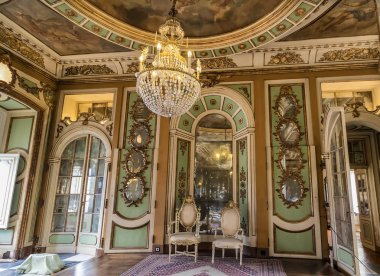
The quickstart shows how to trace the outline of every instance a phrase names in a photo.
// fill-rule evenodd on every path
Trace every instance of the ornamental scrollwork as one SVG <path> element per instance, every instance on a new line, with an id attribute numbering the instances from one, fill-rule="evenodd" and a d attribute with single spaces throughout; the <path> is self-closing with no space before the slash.
<path id="1" fill-rule="evenodd" d="M 305 63 L 304 59 L 301 56 L 301 55 L 295 52 L 288 51 L 286 52 L 279 53 L 271 57 L 268 63 L 268 65 L 285 65 L 296 64 Z"/>
<path id="2" fill-rule="evenodd" d="M 345 113 L 352 113 L 353 118 L 357 118 L 360 117 L 360 113 L 367 113 L 379 116 L 380 118 L 380 106 L 376 106 L 376 109 L 372 110 L 368 110 L 362 102 L 353 102 L 355 103 L 345 104 L 344 107 Z"/>
<path id="3" fill-rule="evenodd" d="M 332 50 L 325 53 L 324 52 L 322 56 L 319 60 L 319 62 L 328 62 L 345 61 L 362 60 L 379 59 L 380 57 L 380 52 L 379 48 L 349 48 L 351 49 Z"/>
<path id="4" fill-rule="evenodd" d="M 89 65 L 75 66 L 71 66 L 67 68 L 65 68 L 65 71 L 64 76 L 73 76 L 82 75 L 86 76 L 95 75 L 108 75 L 115 74 L 117 73 L 106 65 L 102 65 L 96 64 L 94 65 Z"/>
<path id="5" fill-rule="evenodd" d="M 239 66 L 234 62 L 232 58 L 226 57 L 217 57 L 219 58 L 203 59 L 201 61 L 202 70 L 214 69 L 218 69 L 235 68 Z M 195 60 L 192 64 L 192 67 L 196 67 L 196 62 Z"/>

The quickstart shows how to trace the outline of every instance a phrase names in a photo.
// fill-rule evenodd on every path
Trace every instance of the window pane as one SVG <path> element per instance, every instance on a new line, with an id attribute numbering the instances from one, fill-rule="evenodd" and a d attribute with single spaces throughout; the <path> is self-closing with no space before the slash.
<path id="1" fill-rule="evenodd" d="M 102 177 L 98 177 L 97 180 L 97 184 L 96 191 L 94 191 L 98 194 L 101 194 L 102 192 L 104 178 Z"/>
<path id="2" fill-rule="evenodd" d="M 54 213 L 66 213 L 67 204 L 68 198 L 68 196 L 64 195 L 57 195 L 56 198 L 55 202 Z"/>
<path id="3" fill-rule="evenodd" d="M 92 227 L 91 231 L 92 233 L 96 233 L 98 230 L 99 219 L 99 215 L 95 215 L 97 214 L 93 215 Z"/>
<path id="4" fill-rule="evenodd" d="M 104 159 L 100 159 L 99 161 L 98 159 L 98 174 L 96 175 L 100 176 L 103 176 L 104 174 L 105 165 L 105 161 Z"/>
<path id="5" fill-rule="evenodd" d="M 82 177 L 72 177 L 70 192 L 70 194 L 80 194 L 81 187 Z"/>
<path id="6" fill-rule="evenodd" d="M 91 224 L 92 214 L 84 214 L 83 219 L 82 228 L 82 232 L 90 232 L 91 230 Z"/>
<path id="7" fill-rule="evenodd" d="M 98 160 L 96 159 L 90 159 L 88 173 L 89 176 L 96 176 L 97 174 L 97 164 Z"/>
<path id="8" fill-rule="evenodd" d="M 86 196 L 85 209 L 85 213 L 92 213 L 94 208 L 94 196 L 90 195 L 88 195 Z"/>
<path id="9" fill-rule="evenodd" d="M 88 177 L 87 180 L 87 186 L 86 193 L 89 194 L 94 194 L 95 192 L 95 187 L 96 177 Z"/>
<path id="10" fill-rule="evenodd" d="M 70 143 L 65 149 L 62 155 L 62 159 L 71 159 L 73 156 L 75 144 L 75 141 L 74 141 Z"/>
<path id="11" fill-rule="evenodd" d="M 101 141 L 100 146 L 100 152 L 99 157 L 102 158 L 106 157 L 106 150 L 104 145 Z"/>
<path id="12" fill-rule="evenodd" d="M 93 212 L 96 213 L 100 213 L 101 201 L 102 195 L 96 195 L 95 198 L 95 207 Z"/>
<path id="13" fill-rule="evenodd" d="M 100 140 L 98 138 L 94 137 L 92 137 L 91 149 L 90 158 L 98 158 L 99 156 L 99 152 Z"/>
<path id="14" fill-rule="evenodd" d="M 79 203 L 79 195 L 70 195 L 69 206 L 68 208 L 68 212 L 76 212 L 78 211 Z"/>
<path id="15" fill-rule="evenodd" d="M 84 160 L 75 160 L 74 163 L 72 171 L 72 175 L 75 176 L 82 176 L 83 174 L 83 166 Z"/>
<path id="16" fill-rule="evenodd" d="M 62 176 L 69 176 L 71 175 L 72 161 L 73 160 L 61 160 L 60 169 L 60 171 L 59 175 Z"/>
<path id="17" fill-rule="evenodd" d="M 70 182 L 70 177 L 60 177 L 58 181 L 58 185 L 57 192 L 55 193 L 60 194 L 67 194 L 69 192 Z"/>
<path id="18" fill-rule="evenodd" d="M 85 152 L 86 146 L 86 137 L 84 137 L 77 140 L 76 141 L 75 158 L 78 159 L 84 159 Z"/>
<path id="19" fill-rule="evenodd" d="M 62 232 L 64 231 L 65 219 L 65 214 L 54 214 L 53 217 L 52 226 L 51 231 L 54 232 Z"/>
<path id="20" fill-rule="evenodd" d="M 77 218 L 77 214 L 75 213 L 68 213 L 67 217 L 66 228 L 65 232 L 75 232 L 76 228 Z"/>

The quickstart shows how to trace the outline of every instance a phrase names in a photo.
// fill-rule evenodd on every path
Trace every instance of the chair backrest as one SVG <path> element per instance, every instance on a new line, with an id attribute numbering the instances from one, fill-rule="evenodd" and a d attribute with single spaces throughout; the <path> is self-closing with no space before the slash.
<path id="1" fill-rule="evenodd" d="M 180 223 L 186 230 L 186 231 L 190 231 L 197 222 L 199 219 L 200 215 L 198 210 L 193 200 L 192 196 L 188 195 L 186 198 L 177 214 L 177 219 Z"/>
<path id="2" fill-rule="evenodd" d="M 236 237 L 237 233 L 240 228 L 240 214 L 239 210 L 236 206 L 233 201 L 230 201 L 227 206 L 222 210 L 221 221 L 221 226 L 224 238 L 225 237 Z"/>

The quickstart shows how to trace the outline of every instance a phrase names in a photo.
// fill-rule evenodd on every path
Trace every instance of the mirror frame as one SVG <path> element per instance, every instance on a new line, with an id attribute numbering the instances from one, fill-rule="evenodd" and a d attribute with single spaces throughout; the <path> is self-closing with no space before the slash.
<path id="1" fill-rule="evenodd" d="M 287 92 L 282 93 L 281 91 L 281 93 L 276 100 L 275 105 L 274 107 L 275 111 L 279 117 L 287 119 L 295 119 L 300 112 L 302 107 L 299 105 L 298 100 L 294 95 Z M 291 104 L 295 111 L 292 115 L 293 116 L 286 116 L 286 114 L 281 114 L 280 109 L 280 105 L 281 99 L 286 99 L 292 102 L 292 104 Z"/>
<path id="2" fill-rule="evenodd" d="M 279 121 L 277 127 L 276 125 L 276 130 L 274 134 L 278 137 L 277 138 L 280 142 L 282 147 L 289 148 L 291 148 L 299 145 L 300 142 L 303 134 L 300 130 L 300 126 L 297 121 L 296 121 L 289 119 L 284 118 Z M 290 124 L 294 124 L 296 127 L 295 131 L 298 133 L 298 137 L 292 142 L 287 141 L 282 139 L 281 136 L 282 126 L 284 125 L 288 126 Z"/>
<path id="3" fill-rule="evenodd" d="M 306 192 L 310 190 L 309 189 L 305 187 L 305 183 L 304 181 L 299 174 L 295 173 L 289 173 L 285 175 L 284 175 L 279 182 L 279 188 L 275 190 L 278 192 L 278 197 L 282 199 L 283 203 L 288 207 L 286 208 L 294 207 L 298 210 L 298 206 L 302 206 L 302 202 L 305 197 L 306 197 Z M 301 194 L 298 200 L 293 202 L 286 199 L 283 194 L 282 191 L 283 187 L 287 184 L 284 183 L 290 178 L 294 178 L 298 184 L 301 191 Z"/>
<path id="4" fill-rule="evenodd" d="M 134 124 L 131 128 L 130 133 L 129 140 L 133 148 L 143 149 L 147 148 L 150 143 L 152 138 L 151 133 L 151 131 L 148 123 L 137 123 L 139 124 Z M 139 128 L 142 127 L 146 130 L 147 130 L 147 137 L 148 141 L 145 143 L 140 145 L 136 145 L 134 142 L 134 140 L 137 135 L 137 129 Z"/>
<path id="5" fill-rule="evenodd" d="M 142 201 L 146 195 L 146 192 L 150 189 L 146 187 L 146 182 L 144 176 L 135 175 L 133 176 L 128 176 L 123 178 L 122 183 L 123 187 L 120 189 L 119 190 L 121 193 L 124 200 L 127 205 L 127 207 L 131 207 L 133 205 L 138 208 L 138 204 L 142 203 Z M 142 183 L 143 191 L 142 193 L 137 200 L 131 200 L 127 198 L 126 193 L 125 195 L 128 186 L 128 182 L 133 179 L 140 179 Z"/>
<path id="6" fill-rule="evenodd" d="M 137 123 L 144 123 L 149 121 L 153 116 L 153 112 L 148 109 L 150 108 L 146 107 L 146 106 L 140 97 L 138 97 L 136 101 L 132 107 L 132 111 L 128 112 L 131 114 L 133 120 Z M 143 108 L 146 108 L 146 110 L 148 113 L 148 115 L 143 119 L 139 119 L 138 120 L 137 115 Z"/>
<path id="7" fill-rule="evenodd" d="M 133 175 L 137 175 L 143 172 L 146 168 L 149 162 L 147 160 L 147 154 L 143 150 L 136 148 L 133 147 L 129 149 L 125 156 L 125 159 L 122 164 L 123 166 L 123 168 L 128 174 Z M 137 172 L 130 171 L 128 167 L 128 162 L 131 158 L 131 156 L 133 152 L 136 152 L 142 155 L 143 159 L 143 165 L 139 171 Z"/>
<path id="8" fill-rule="evenodd" d="M 276 160 L 278 168 L 282 170 L 283 172 L 292 171 L 294 170 L 298 172 L 302 170 L 303 169 L 305 164 L 307 161 L 303 159 L 303 154 L 300 148 L 298 147 L 284 147 L 283 149 L 282 147 L 278 153 L 278 159 Z M 289 169 L 285 167 L 285 169 L 282 165 L 282 161 L 285 156 L 286 159 L 286 151 L 292 151 L 292 150 L 298 153 L 298 155 L 296 159 L 292 159 L 295 160 L 296 160 L 300 163 L 293 169 Z"/>

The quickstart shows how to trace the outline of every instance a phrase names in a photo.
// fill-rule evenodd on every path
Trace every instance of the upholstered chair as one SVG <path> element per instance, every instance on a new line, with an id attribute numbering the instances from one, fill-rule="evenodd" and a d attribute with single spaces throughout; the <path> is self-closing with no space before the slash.
<path id="1" fill-rule="evenodd" d="M 172 245 L 175 245 L 175 250 L 174 255 L 181 255 L 192 256 L 197 262 L 198 250 L 198 245 L 200 242 L 200 238 L 199 234 L 200 226 L 199 219 L 200 221 L 200 213 L 196 206 L 192 196 L 188 195 L 182 205 L 179 211 L 176 212 L 175 221 L 169 223 L 167 231 L 168 235 L 169 245 L 169 263 L 171 259 L 171 253 Z M 178 251 L 177 248 L 178 245 L 186 246 L 186 251 Z M 189 246 L 194 245 L 194 251 L 192 252 L 189 251 Z M 172 226 L 175 225 L 174 234 L 172 231 Z M 195 226 L 195 232 L 192 231 Z M 182 225 L 182 229 L 180 228 Z"/>
<path id="2" fill-rule="evenodd" d="M 214 263 L 215 248 L 222 248 L 222 257 L 224 258 L 225 249 L 235 249 L 236 255 L 236 260 L 238 257 L 238 251 L 240 251 L 240 265 L 242 265 L 243 243 L 243 238 L 244 232 L 242 228 L 240 228 L 240 214 L 239 210 L 236 206 L 233 201 L 230 201 L 227 206 L 222 210 L 221 219 L 221 227 L 215 229 L 215 239 L 218 230 L 222 230 L 223 237 L 214 240 L 212 244 L 212 263 Z"/>

